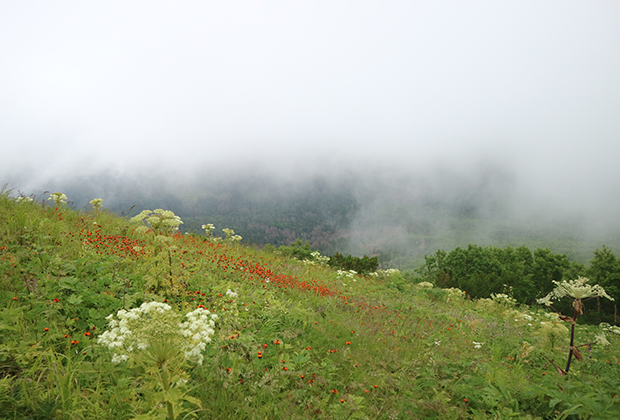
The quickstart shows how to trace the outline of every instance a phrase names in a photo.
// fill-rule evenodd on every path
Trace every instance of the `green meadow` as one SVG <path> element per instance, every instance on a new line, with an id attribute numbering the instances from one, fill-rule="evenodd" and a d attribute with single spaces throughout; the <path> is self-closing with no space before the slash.
<path id="1" fill-rule="evenodd" d="M 564 319 L 547 306 L 519 304 L 505 293 L 474 300 L 466 289 L 446 288 L 396 270 L 382 270 L 364 275 L 330 268 L 319 254 L 300 262 L 272 247 L 262 250 L 246 245 L 230 228 L 222 239 L 212 235 L 211 227 L 183 235 L 175 229 L 181 221 L 168 213 L 144 212 L 141 220 L 122 218 L 105 210 L 96 200 L 88 210 L 73 211 L 60 195 L 38 200 L 15 199 L 5 190 L 0 195 L 0 419 L 506 419 L 620 419 L 620 329 L 606 324 L 584 324 L 576 312 L 563 311 Z M 585 310 L 596 307 L 598 301 L 583 299 Z"/>

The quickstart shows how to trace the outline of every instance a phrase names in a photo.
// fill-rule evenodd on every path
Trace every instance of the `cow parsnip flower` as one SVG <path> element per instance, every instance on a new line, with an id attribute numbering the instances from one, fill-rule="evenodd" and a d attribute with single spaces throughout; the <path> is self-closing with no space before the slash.
<path id="1" fill-rule="evenodd" d="M 49 199 L 48 197 L 48 201 L 54 201 L 55 205 L 58 206 L 62 204 L 66 204 L 67 197 L 65 194 L 58 192 L 54 192 L 56 193 L 51 193 Z"/>
<path id="2" fill-rule="evenodd" d="M 207 310 L 197 309 L 185 315 L 186 322 L 180 322 L 182 315 L 174 311 L 167 304 L 156 302 L 149 302 L 128 311 L 121 309 L 116 313 L 117 320 L 112 313 L 107 317 L 109 329 L 99 337 L 98 342 L 115 352 L 112 359 L 112 363 L 120 363 L 127 360 L 138 351 L 146 351 L 152 354 L 156 359 L 161 358 L 162 351 L 169 352 L 182 352 L 187 360 L 195 363 L 202 364 L 204 358 L 202 354 L 214 333 L 215 323 L 218 317 Z M 160 348 L 162 343 L 166 344 L 165 349 Z"/>
<path id="3" fill-rule="evenodd" d="M 98 210 L 103 207 L 102 206 L 103 199 L 99 198 L 95 198 L 88 203 L 91 205 L 92 205 L 94 210 Z"/>
<path id="4" fill-rule="evenodd" d="M 215 226 L 213 224 L 209 223 L 209 224 L 202 225 L 202 227 L 200 228 L 204 229 L 206 234 L 207 238 L 211 238 L 213 235 L 213 231 L 215 230 Z"/>
<path id="5" fill-rule="evenodd" d="M 516 305 L 517 301 L 513 298 L 505 294 L 491 294 L 491 299 L 495 302 L 501 304 L 506 304 L 512 306 Z"/>
<path id="6" fill-rule="evenodd" d="M 546 296 L 537 300 L 538 303 L 550 306 L 554 300 L 558 300 L 567 296 L 579 300 L 591 297 L 604 297 L 612 301 L 615 300 L 607 294 L 602 286 L 598 285 L 593 285 L 585 284 L 590 280 L 584 277 L 580 277 L 574 280 L 558 282 L 556 281 L 552 281 L 556 286 L 556 288 Z"/>
<path id="7" fill-rule="evenodd" d="M 171 231 L 177 231 L 179 226 L 184 223 L 179 216 L 177 216 L 171 211 L 160 209 L 154 210 L 145 210 L 129 220 L 135 223 L 143 223 L 149 227 L 156 230 Z"/>
<path id="8" fill-rule="evenodd" d="M 601 345 L 606 346 L 610 344 L 604 332 L 601 332 L 595 336 L 595 343 Z"/>

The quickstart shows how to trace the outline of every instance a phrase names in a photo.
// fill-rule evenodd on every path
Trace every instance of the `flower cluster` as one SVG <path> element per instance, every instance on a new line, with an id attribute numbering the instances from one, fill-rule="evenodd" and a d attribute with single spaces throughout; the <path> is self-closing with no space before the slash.
<path id="1" fill-rule="evenodd" d="M 434 285 L 433 284 L 429 282 L 424 281 L 417 284 L 416 287 L 420 289 L 430 289 L 434 287 Z"/>
<path id="2" fill-rule="evenodd" d="M 29 197 L 20 196 L 16 198 L 16 202 L 18 203 L 22 203 L 22 202 L 26 203 L 30 203 L 34 201 L 33 200 L 31 197 Z"/>
<path id="3" fill-rule="evenodd" d="M 215 322 L 219 316 L 203 309 L 199 308 L 185 315 L 189 321 L 180 324 L 181 329 L 181 334 L 185 337 L 189 345 L 190 349 L 184 353 L 185 358 L 190 361 L 195 363 L 202 364 L 204 358 L 202 354 L 214 333 Z"/>
<path id="4" fill-rule="evenodd" d="M 375 272 L 369 274 L 370 276 L 375 277 L 386 276 L 388 277 L 397 275 L 401 275 L 401 274 L 400 270 L 392 268 L 384 270 L 378 270 Z"/>
<path id="5" fill-rule="evenodd" d="M 443 289 L 449 297 L 459 298 L 460 297 L 464 297 L 466 294 L 466 292 L 461 290 L 457 288 L 450 288 L 446 289 Z"/>
<path id="6" fill-rule="evenodd" d="M 305 259 L 301 262 L 305 265 L 324 265 L 328 263 L 330 259 L 330 257 L 326 256 L 322 256 L 319 251 L 315 251 L 310 254 L 312 257 L 311 261 L 310 259 Z"/>
<path id="7" fill-rule="evenodd" d="M 509 305 L 507 306 L 512 306 L 516 305 L 517 301 L 513 298 L 505 294 L 491 294 L 491 298 L 495 303 Z"/>
<path id="8" fill-rule="evenodd" d="M 49 199 L 48 197 L 48 201 L 54 201 L 56 207 L 66 203 L 67 197 L 65 194 L 58 192 L 54 192 L 56 193 L 51 193 Z"/>
<path id="9" fill-rule="evenodd" d="M 160 209 L 154 210 L 145 210 L 129 220 L 133 222 L 138 223 L 143 223 L 155 230 L 161 230 L 165 231 L 169 230 L 173 231 L 177 231 L 180 224 L 183 224 L 182 220 L 171 211 Z"/>
<path id="10" fill-rule="evenodd" d="M 239 235 L 235 235 L 235 233 L 233 229 L 225 228 L 221 230 L 226 234 L 226 236 L 225 240 L 229 241 L 234 244 L 239 243 L 242 239 L 243 238 Z"/>
<path id="11" fill-rule="evenodd" d="M 215 226 L 212 224 L 206 224 L 201 226 L 201 228 L 205 230 L 207 238 L 211 238 L 214 230 L 215 230 Z"/>
<path id="12" fill-rule="evenodd" d="M 123 309 L 117 311 L 117 321 L 112 314 L 106 318 L 110 329 L 102 334 L 98 339 L 99 343 L 115 351 L 111 362 L 118 363 L 128 360 L 131 354 L 137 350 L 145 350 L 150 351 L 157 345 L 163 342 L 169 342 L 176 351 L 183 351 L 186 359 L 202 365 L 203 357 L 202 352 L 213 335 L 217 315 L 203 309 L 194 310 L 186 315 L 187 321 L 180 323 L 181 315 L 172 310 L 168 304 L 156 302 L 149 302 L 128 311 Z"/>
<path id="13" fill-rule="evenodd" d="M 603 322 L 598 325 L 605 331 L 607 331 L 615 334 L 620 335 L 620 327 L 616 326 L 612 326 L 608 323 Z"/>
<path id="14" fill-rule="evenodd" d="M 604 346 L 606 346 L 610 344 L 606 337 L 605 332 L 601 332 L 595 336 L 595 343 Z"/>
<path id="15" fill-rule="evenodd" d="M 342 270 L 338 270 L 337 273 L 337 278 L 339 279 L 346 278 L 356 281 L 354 277 L 357 273 L 356 271 L 352 270 L 346 271 Z"/>
<path id="16" fill-rule="evenodd" d="M 99 198 L 95 198 L 88 203 L 91 205 L 92 205 L 94 210 L 98 210 L 102 208 L 102 205 L 103 199 Z"/>
<path id="17" fill-rule="evenodd" d="M 554 281 L 553 282 L 557 287 L 545 297 L 537 300 L 538 303 L 550 306 L 553 300 L 558 300 L 566 296 L 576 299 L 582 299 L 592 297 L 604 297 L 612 301 L 615 300 L 605 292 L 604 288 L 599 285 L 590 285 L 585 283 L 590 280 L 581 276 L 578 279 L 560 282 Z"/>

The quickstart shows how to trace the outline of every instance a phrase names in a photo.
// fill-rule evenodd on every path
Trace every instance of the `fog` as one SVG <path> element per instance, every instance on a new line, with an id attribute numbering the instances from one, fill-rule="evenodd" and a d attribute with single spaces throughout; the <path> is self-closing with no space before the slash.
<path id="1" fill-rule="evenodd" d="M 274 1 L 211 2 L 181 1 L 35 2 L 23 1 L 0 4 L 0 182 L 30 194 L 79 187 L 112 202 L 123 190 L 144 193 L 155 206 L 158 190 L 191 192 L 217 188 L 232 179 L 287 193 L 318 178 L 349 188 L 359 205 L 348 236 L 351 250 L 371 252 L 375 242 L 397 241 L 401 232 L 422 229 L 415 211 L 448 226 L 450 222 L 416 207 L 422 198 L 443 208 L 470 205 L 480 218 L 573 224 L 587 234 L 617 233 L 620 202 L 620 53 L 620 3 L 611 1 L 531 1 L 509 2 L 485 1 L 337 1 L 290 2 Z M 421 246 L 400 238 L 403 246 Z"/>

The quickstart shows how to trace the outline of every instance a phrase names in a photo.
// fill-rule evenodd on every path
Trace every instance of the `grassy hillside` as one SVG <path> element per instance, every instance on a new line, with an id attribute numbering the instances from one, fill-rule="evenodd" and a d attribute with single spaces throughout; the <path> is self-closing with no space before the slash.
<path id="1" fill-rule="evenodd" d="M 178 234 L 164 224 L 150 229 L 97 208 L 77 213 L 60 202 L 54 207 L 24 200 L 19 202 L 3 192 L 0 203 L 0 419 L 125 419 L 136 418 L 265 419 L 288 418 L 340 419 L 591 418 L 619 418 L 620 336 L 607 332 L 608 345 L 600 338 L 603 328 L 576 324 L 575 342 L 581 361 L 574 360 L 567 375 L 558 374 L 567 364 L 571 326 L 541 308 L 518 307 L 506 297 L 473 301 L 465 291 L 430 288 L 406 282 L 398 272 L 382 272 L 367 277 L 338 272 L 317 263 L 305 263 L 246 247 L 231 238 L 219 241 L 202 235 Z"/>

